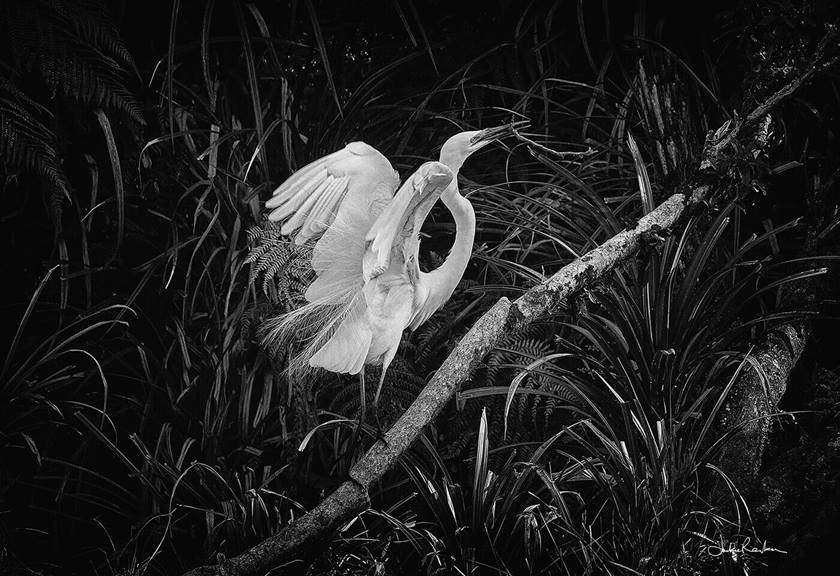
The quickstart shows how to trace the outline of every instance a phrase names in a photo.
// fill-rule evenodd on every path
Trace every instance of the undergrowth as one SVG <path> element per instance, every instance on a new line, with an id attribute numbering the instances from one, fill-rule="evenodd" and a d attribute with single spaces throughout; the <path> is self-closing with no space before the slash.
<path id="1" fill-rule="evenodd" d="M 398 419 L 472 324 L 502 296 L 515 298 L 635 222 L 695 177 L 707 132 L 735 117 L 732 102 L 754 98 L 767 86 L 740 86 L 721 62 L 755 40 L 729 22 L 715 40 L 692 38 L 704 51 L 683 58 L 677 30 L 645 11 L 645 3 L 534 3 L 497 7 L 480 32 L 456 24 L 472 17 L 471 3 L 438 10 L 404 2 L 328 8 L 318 3 L 177 2 L 144 16 L 128 6 L 112 13 L 95 0 L 69 5 L 41 0 L 5 2 L 2 22 L 10 49 L 0 65 L 0 155 L 8 206 L 10 262 L 21 263 L 0 388 L 0 571 L 27 573 L 172 574 L 239 553 L 281 530 L 335 489 L 376 434 L 369 427 L 354 435 L 360 402 L 356 379 L 326 372 L 292 379 L 285 370 L 290 350 L 263 350 L 258 331 L 264 318 L 296 308 L 312 276 L 309 248 L 296 246 L 263 218 L 261 201 L 294 170 L 356 139 L 375 145 L 405 177 L 455 132 L 527 118 L 532 125 L 468 161 L 460 189 L 477 211 L 477 234 L 471 263 L 452 299 L 404 342 L 385 379 L 379 417 L 386 426 Z M 751 516 L 748 494 L 725 474 L 717 457 L 732 431 L 716 424 L 738 375 L 760 370 L 751 347 L 778 324 L 816 316 L 821 308 L 797 305 L 784 296 L 793 288 L 823 276 L 830 260 L 785 248 L 828 241 L 836 227 L 836 203 L 828 192 L 810 204 L 770 200 L 777 177 L 806 168 L 830 190 L 837 167 L 824 157 L 816 167 L 785 117 L 772 122 L 764 147 L 735 151 L 706 207 L 596 285 L 490 351 L 442 414 L 371 493 L 372 507 L 342 526 L 315 559 L 306 552 L 286 568 L 308 574 L 603 574 L 750 573 L 772 558 L 771 550 L 748 545 L 761 535 Z M 419 263 L 425 271 L 441 264 L 455 235 L 447 210 L 437 205 L 425 223 Z M 127 19 L 153 17 L 154 53 L 139 58 L 119 32 Z M 780 46 L 760 64 L 803 65 L 807 45 L 791 56 Z M 821 224 L 815 234 L 795 217 L 806 211 Z"/>

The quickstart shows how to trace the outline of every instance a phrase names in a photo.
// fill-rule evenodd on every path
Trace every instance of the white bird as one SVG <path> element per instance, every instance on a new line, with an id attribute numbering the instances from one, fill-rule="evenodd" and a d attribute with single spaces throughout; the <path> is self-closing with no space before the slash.
<path id="1" fill-rule="evenodd" d="M 361 374 L 361 419 L 365 412 L 364 365 L 383 365 L 374 401 L 377 405 L 386 371 L 397 351 L 404 329 L 416 329 L 449 299 L 465 271 L 472 252 L 476 221 L 472 204 L 459 193 L 457 174 L 468 156 L 512 130 L 512 125 L 478 131 L 460 132 L 447 140 L 440 151 L 440 162 L 426 162 L 396 191 L 400 177 L 383 154 L 363 142 L 355 142 L 300 169 L 278 187 L 266 204 L 270 221 L 282 221 L 281 234 L 293 236 L 298 245 L 315 239 L 311 264 L 317 276 L 305 292 L 306 304 L 297 310 L 267 321 L 263 329 L 267 341 L 275 345 L 306 333 L 309 342 L 295 359 L 293 368 L 319 367 L 337 373 Z M 440 267 L 425 274 L 418 267 L 419 234 L 422 224 L 439 196 L 454 218 L 457 233 L 450 254 Z"/>

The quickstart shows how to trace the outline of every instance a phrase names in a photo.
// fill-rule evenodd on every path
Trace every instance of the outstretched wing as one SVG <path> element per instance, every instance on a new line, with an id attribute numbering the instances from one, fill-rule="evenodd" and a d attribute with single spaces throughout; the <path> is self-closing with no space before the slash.
<path id="1" fill-rule="evenodd" d="M 266 203 L 266 207 L 272 210 L 268 217 L 274 221 L 284 221 L 280 231 L 285 235 L 293 235 L 297 244 L 319 237 L 313 251 L 312 265 L 318 277 L 307 289 L 306 297 L 309 302 L 336 305 L 348 305 L 353 294 L 362 287 L 362 259 L 364 254 L 366 233 L 378 215 L 391 199 L 399 183 L 398 175 L 384 156 L 372 147 L 362 142 L 352 142 L 343 149 L 317 160 L 302 168 L 283 183 Z"/>
<path id="2" fill-rule="evenodd" d="M 424 164 L 406 180 L 389 205 L 379 215 L 366 234 L 367 247 L 363 264 L 363 274 L 366 281 L 389 268 L 393 254 L 406 263 L 408 275 L 414 280 L 419 273 L 417 259 L 420 229 L 432 207 L 453 178 L 453 173 L 446 165 L 433 161 Z"/>
<path id="3" fill-rule="evenodd" d="M 366 312 L 362 289 L 364 284 L 362 266 L 365 249 L 365 236 L 378 215 L 391 200 L 399 183 L 399 177 L 385 157 L 372 147 L 362 142 L 352 142 L 343 149 L 312 162 L 295 173 L 276 189 L 271 199 L 266 202 L 270 220 L 283 222 L 281 233 L 293 236 L 297 245 L 316 239 L 311 264 L 317 276 L 306 291 L 307 304 L 289 313 L 267 320 L 261 329 L 265 344 L 280 350 L 291 340 L 304 340 L 304 350 L 291 359 L 289 370 L 299 374 L 308 368 L 310 359 L 339 329 L 341 324 Z M 365 358 L 345 356 L 346 364 L 337 367 L 342 371 L 355 370 Z M 340 333 L 348 335 L 346 339 L 364 342 L 366 334 L 348 333 L 349 327 Z"/>
<path id="4" fill-rule="evenodd" d="M 283 235 L 291 235 L 297 231 L 294 242 L 301 244 L 323 233 L 334 221 L 342 205 L 346 202 L 356 203 L 361 208 L 365 208 L 375 202 L 381 203 L 390 200 L 399 183 L 399 178 L 388 160 L 374 148 L 362 142 L 352 142 L 343 149 L 312 162 L 295 173 L 276 189 L 265 205 L 271 211 L 268 218 L 273 221 L 285 221 L 281 229 Z"/>
<path id="5" fill-rule="evenodd" d="M 404 270 L 409 278 L 418 276 L 417 255 L 420 228 L 429 211 L 454 176 L 448 167 L 438 162 L 428 162 L 420 167 L 402 186 L 388 206 L 381 212 L 364 237 L 363 258 L 359 258 L 359 268 L 364 280 L 348 297 L 349 306 L 337 327 L 331 326 L 329 339 L 313 353 L 308 362 L 313 367 L 321 367 L 334 372 L 356 374 L 368 359 L 372 340 L 387 338 L 388 342 L 380 342 L 379 346 L 386 345 L 389 349 L 383 354 L 386 365 L 393 358 L 402 332 L 412 313 L 413 302 L 403 302 L 406 292 L 393 289 L 399 284 L 405 285 L 406 278 L 401 279 Z M 388 318 L 387 326 L 377 323 L 368 312 L 371 306 L 376 307 L 373 316 Z M 380 285 L 377 280 L 387 270 L 392 278 Z M 316 279 L 314 286 L 332 273 L 328 268 Z M 404 310 L 404 318 L 399 318 L 398 310 Z M 335 222 L 340 223 L 343 213 Z M 414 291 L 408 291 L 408 299 Z"/>

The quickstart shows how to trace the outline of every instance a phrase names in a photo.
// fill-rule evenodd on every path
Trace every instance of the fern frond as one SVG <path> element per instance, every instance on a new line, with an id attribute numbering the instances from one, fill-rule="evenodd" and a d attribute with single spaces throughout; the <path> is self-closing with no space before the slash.
<path id="1" fill-rule="evenodd" d="M 22 93 L 8 78 L 0 75 L 0 158 L 6 171 L 21 170 L 31 171 L 38 175 L 53 192 L 53 206 L 60 206 L 61 199 L 69 196 L 69 186 L 61 167 L 61 162 L 54 146 L 55 135 L 38 117 L 43 110 Z"/>
<path id="2" fill-rule="evenodd" d="M 68 3 L 54 0 L 49 3 L 64 20 L 78 35 L 82 40 L 94 47 L 103 54 L 110 54 L 116 57 L 126 66 L 132 70 L 136 71 L 136 65 L 130 53 L 122 39 L 110 14 L 107 7 L 99 0 L 74 0 Z"/>
<path id="3" fill-rule="evenodd" d="M 260 284 L 263 292 L 279 309 L 279 314 L 267 319 L 260 328 L 261 339 L 263 344 L 275 358 L 285 358 L 287 375 L 295 381 L 308 376 L 312 370 L 308 364 L 308 358 L 330 338 L 354 304 L 355 300 L 349 300 L 337 305 L 326 302 L 308 302 L 305 298 L 305 291 L 316 276 L 311 266 L 312 246 L 296 244 L 281 234 L 281 227 L 275 222 L 266 222 L 261 226 L 252 228 L 248 233 L 252 251 L 247 261 L 251 263 L 251 282 Z"/>
<path id="4" fill-rule="evenodd" d="M 104 7 L 94 0 L 87 0 L 78 6 L 57 1 L 41 1 L 31 2 L 8 2 L 5 7 L 4 18 L 14 62 L 19 70 L 35 70 L 40 73 L 52 95 L 60 93 L 74 100 L 97 107 L 103 107 L 124 112 L 139 124 L 145 124 L 140 105 L 128 87 L 128 72 L 126 65 L 134 66 L 131 59 Z"/>
<path id="5" fill-rule="evenodd" d="M 577 397 L 560 375 L 552 372 L 551 364 L 546 364 L 545 369 L 528 373 L 519 385 L 519 391 L 528 389 L 539 390 L 541 394 L 518 393 L 513 398 L 506 426 L 504 420 L 506 396 L 502 394 L 481 397 L 481 401 L 467 401 L 463 410 L 451 423 L 452 429 L 447 439 L 448 446 L 443 450 L 447 458 L 455 458 L 474 445 L 475 430 L 483 408 L 487 408 L 490 420 L 488 429 L 491 441 L 496 445 L 524 442 L 541 441 L 558 430 L 563 413 L 557 408 L 576 403 Z M 511 383 L 525 368 L 537 360 L 557 351 L 555 339 L 558 328 L 557 323 L 547 322 L 533 324 L 522 331 L 507 337 L 487 355 L 485 363 L 476 371 L 469 388 L 490 387 L 509 387 Z"/>
<path id="6" fill-rule="evenodd" d="M 248 232 L 250 252 L 246 262 L 251 263 L 250 284 L 259 283 L 263 293 L 273 303 L 281 306 L 284 312 L 290 312 L 306 303 L 303 295 L 307 287 L 314 278 L 314 273 L 310 265 L 312 253 L 311 247 L 306 245 L 300 246 L 281 234 L 279 224 L 267 221 L 264 225 L 251 227 Z"/>

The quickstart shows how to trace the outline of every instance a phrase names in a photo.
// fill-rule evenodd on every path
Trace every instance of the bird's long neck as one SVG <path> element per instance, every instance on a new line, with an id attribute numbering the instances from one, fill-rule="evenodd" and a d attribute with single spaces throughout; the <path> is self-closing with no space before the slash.
<path id="1" fill-rule="evenodd" d="M 448 188 L 442 193 L 441 200 L 453 215 L 456 228 L 456 234 L 454 243 L 450 253 L 442 265 L 430 273 L 435 280 L 432 285 L 440 304 L 448 300 L 461 278 L 468 264 L 472 251 L 476 225 L 475 213 L 471 203 L 460 194 L 458 187 L 457 174 Z"/>

